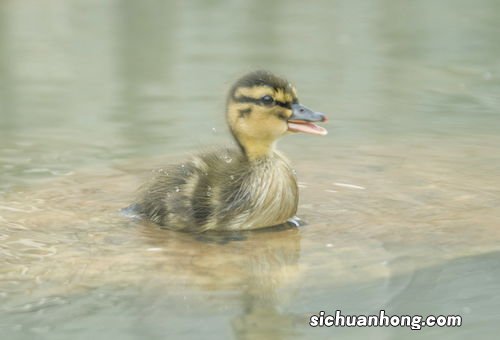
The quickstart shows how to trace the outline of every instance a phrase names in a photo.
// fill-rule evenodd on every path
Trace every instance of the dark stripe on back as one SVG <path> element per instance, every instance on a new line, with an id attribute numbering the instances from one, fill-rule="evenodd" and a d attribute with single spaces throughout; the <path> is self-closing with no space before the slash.
<path id="1" fill-rule="evenodd" d="M 193 216 L 198 226 L 202 226 L 207 223 L 209 218 L 213 211 L 211 203 L 210 195 L 208 194 L 209 190 L 209 181 L 206 175 L 200 173 L 200 176 L 192 197 L 191 204 L 193 211 Z"/>

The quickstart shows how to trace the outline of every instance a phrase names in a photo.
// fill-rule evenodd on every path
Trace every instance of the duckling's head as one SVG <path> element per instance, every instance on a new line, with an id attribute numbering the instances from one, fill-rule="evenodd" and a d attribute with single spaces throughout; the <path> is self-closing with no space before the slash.
<path id="1" fill-rule="evenodd" d="M 315 112 L 300 104 L 294 87 L 286 80 L 266 71 L 255 71 L 244 76 L 235 83 L 230 90 L 227 102 L 227 120 L 232 133 L 241 148 L 250 160 L 265 157 L 271 154 L 277 139 L 288 132 L 301 132 L 319 135 L 327 135 L 327 130 L 312 123 L 327 121 L 323 113 Z"/>

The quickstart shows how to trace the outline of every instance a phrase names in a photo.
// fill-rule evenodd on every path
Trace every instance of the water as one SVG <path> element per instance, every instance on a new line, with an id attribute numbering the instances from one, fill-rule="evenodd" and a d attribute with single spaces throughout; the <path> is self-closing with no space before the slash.
<path id="1" fill-rule="evenodd" d="M 500 3 L 493 1 L 350 2 L 249 1 L 188 3 L 176 1 L 11 1 L 0 1 L 0 331 L 6 339 L 205 338 L 347 338 L 403 339 L 418 337 L 441 339 L 493 339 L 498 334 L 500 261 L 500 185 L 500 61 Z M 205 146 L 231 143 L 223 119 L 225 93 L 236 77 L 254 68 L 266 68 L 287 76 L 296 84 L 303 104 L 329 114 L 328 137 L 296 136 L 283 139 L 279 145 L 296 166 L 301 193 L 299 214 L 309 225 L 300 228 L 233 235 L 191 235 L 173 232 L 122 217 L 117 211 L 130 203 L 138 185 L 150 176 L 151 170 L 181 159 Z M 347 313 L 371 314 L 383 309 L 392 314 L 461 314 L 464 319 L 461 328 L 427 328 L 417 332 L 404 328 L 309 328 L 307 316 L 337 309 Z"/>

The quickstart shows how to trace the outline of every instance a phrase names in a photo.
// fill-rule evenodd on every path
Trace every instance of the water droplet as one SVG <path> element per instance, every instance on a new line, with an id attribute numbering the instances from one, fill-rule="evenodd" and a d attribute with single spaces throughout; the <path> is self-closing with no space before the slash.
<path id="1" fill-rule="evenodd" d="M 183 164 L 181 164 L 181 168 L 184 168 L 186 166 Z"/>
<path id="2" fill-rule="evenodd" d="M 232 162 L 232 158 L 228 155 L 224 155 L 224 157 L 223 157 L 226 163 L 228 163 L 228 164 Z"/>
<path id="3" fill-rule="evenodd" d="M 212 189 L 211 186 L 207 186 L 207 196 L 210 197 L 212 193 Z"/>
<path id="4" fill-rule="evenodd" d="M 175 190 L 176 192 L 180 192 L 180 188 L 177 186 L 176 185 Z"/>
<path id="5" fill-rule="evenodd" d="M 235 176 L 234 178 L 234 175 L 230 175 L 230 179 L 233 180 L 234 180 Z"/>
<path id="6" fill-rule="evenodd" d="M 217 131 L 215 127 L 213 127 L 212 130 L 213 133 L 216 133 Z"/>

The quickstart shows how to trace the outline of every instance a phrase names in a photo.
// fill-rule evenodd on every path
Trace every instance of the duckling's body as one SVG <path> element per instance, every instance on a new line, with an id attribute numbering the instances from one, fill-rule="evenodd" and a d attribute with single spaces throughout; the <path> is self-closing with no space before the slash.
<path id="1" fill-rule="evenodd" d="M 187 162 L 179 165 L 167 167 L 158 171 L 152 180 L 144 189 L 136 203 L 137 212 L 154 222 L 174 230 L 193 231 L 199 232 L 209 230 L 243 230 L 254 229 L 282 224 L 296 214 L 298 203 L 298 189 L 295 174 L 287 159 L 275 149 L 275 141 L 289 131 L 299 131 L 317 134 L 327 134 L 325 130 L 309 122 L 314 121 L 325 121 L 324 116 L 308 109 L 298 103 L 295 90 L 288 82 L 265 71 L 258 71 L 242 77 L 230 91 L 227 107 L 227 120 L 231 131 L 239 147 L 238 149 L 224 149 L 198 155 Z"/>
<path id="2" fill-rule="evenodd" d="M 298 201 L 298 190 L 295 175 L 289 163 L 280 153 L 276 152 L 251 162 L 240 149 L 226 149 L 200 155 L 185 163 L 158 171 L 151 184 L 144 194 L 140 203 L 142 211 L 154 222 L 177 230 L 194 231 L 217 230 L 245 230 L 281 224 L 296 214 Z"/>

